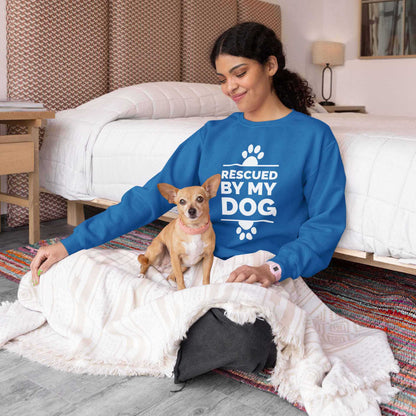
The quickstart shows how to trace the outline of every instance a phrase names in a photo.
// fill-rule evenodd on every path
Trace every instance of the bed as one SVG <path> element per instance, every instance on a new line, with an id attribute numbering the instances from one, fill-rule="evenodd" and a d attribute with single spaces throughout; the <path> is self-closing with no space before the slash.
<path id="1" fill-rule="evenodd" d="M 218 33 L 237 22 L 255 20 L 270 26 L 280 35 L 280 6 L 256 0 L 211 0 L 210 5 L 204 0 L 169 0 L 162 3 L 149 0 L 133 0 L 129 1 L 99 0 L 87 14 L 84 1 L 62 2 L 69 19 L 73 16 L 76 29 L 51 22 L 51 14 L 60 12 L 49 7 L 47 1 L 21 3 L 16 0 L 9 0 L 8 5 L 8 33 L 23 35 L 44 16 L 49 18 L 47 25 L 38 32 L 44 39 L 42 52 L 52 44 L 59 50 L 61 40 L 74 36 L 73 42 L 79 46 L 76 52 L 68 52 L 68 56 L 52 55 L 41 70 L 25 65 L 17 41 L 8 46 L 9 72 L 9 96 L 14 99 L 35 99 L 35 94 L 25 95 L 28 89 L 35 89 L 49 108 L 58 110 L 55 120 L 49 123 L 40 153 L 40 174 L 44 195 L 61 195 L 68 203 L 68 222 L 74 226 L 83 220 L 83 205 L 110 206 L 120 201 L 122 194 L 133 185 L 141 185 L 161 168 L 176 146 L 210 119 L 225 117 L 237 108 L 222 94 L 207 60 L 209 48 Z M 416 227 L 416 120 L 409 118 L 387 118 L 364 114 L 331 114 L 320 111 L 312 114 L 330 125 L 338 141 L 347 173 L 347 227 L 334 256 L 350 260 L 416 274 Z M 26 15 L 36 14 L 39 19 L 22 19 L 22 13 Z M 76 66 L 82 61 L 82 71 Z M 163 218 L 172 219 L 172 213 Z M 36 50 L 38 41 L 32 45 Z"/>

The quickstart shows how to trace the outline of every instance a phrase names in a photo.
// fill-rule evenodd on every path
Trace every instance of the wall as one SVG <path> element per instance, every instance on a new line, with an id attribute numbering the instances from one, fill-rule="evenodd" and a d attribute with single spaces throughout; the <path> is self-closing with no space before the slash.
<path id="1" fill-rule="evenodd" d="M 269 2 L 281 5 L 282 19 L 282 40 L 286 54 L 286 64 L 287 68 L 298 73 L 308 80 L 315 92 L 320 91 L 320 70 L 311 64 L 311 45 L 314 40 L 322 38 L 322 29 L 324 22 L 324 16 L 322 12 L 324 0 L 266 0 Z"/>
<path id="2" fill-rule="evenodd" d="M 335 33 L 346 43 L 346 62 L 344 66 L 336 68 L 337 72 L 337 81 L 335 86 L 339 100 L 343 104 L 365 104 L 369 113 L 388 115 L 416 116 L 416 58 L 376 59 L 367 60 L 359 59 L 359 26 L 353 22 L 360 21 L 360 0 L 340 0 L 334 2 L 330 0 L 324 0 L 325 19 L 325 28 L 326 34 Z"/>
<path id="3" fill-rule="evenodd" d="M 281 5 L 283 25 L 282 38 L 288 57 L 288 68 L 295 70 L 308 79 L 320 99 L 321 87 L 321 69 L 317 66 L 311 64 L 311 45 L 314 40 L 330 40 L 345 43 L 346 47 L 345 66 L 333 68 L 333 94 L 332 98 L 339 105 L 365 105 L 368 112 L 381 115 L 399 115 L 416 117 L 416 58 L 359 60 L 360 12 L 360 0 L 316 0 L 312 2 L 305 0 L 267 0 Z"/>

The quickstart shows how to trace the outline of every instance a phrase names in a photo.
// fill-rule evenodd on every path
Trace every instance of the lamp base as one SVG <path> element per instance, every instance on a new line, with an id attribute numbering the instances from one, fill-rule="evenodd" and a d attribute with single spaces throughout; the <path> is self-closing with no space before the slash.
<path id="1" fill-rule="evenodd" d="M 331 101 L 322 101 L 318 103 L 321 105 L 324 106 L 335 106 L 335 103 Z"/>

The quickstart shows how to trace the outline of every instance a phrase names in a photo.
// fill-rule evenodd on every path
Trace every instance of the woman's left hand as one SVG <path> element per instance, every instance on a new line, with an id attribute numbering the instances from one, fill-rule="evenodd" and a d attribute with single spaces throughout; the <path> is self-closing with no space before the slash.
<path id="1" fill-rule="evenodd" d="M 269 266 L 266 264 L 257 267 L 245 265 L 239 267 L 231 273 L 227 281 L 227 282 L 252 283 L 258 282 L 262 284 L 262 287 L 266 288 L 270 286 L 275 283 L 275 278 L 271 272 Z"/>

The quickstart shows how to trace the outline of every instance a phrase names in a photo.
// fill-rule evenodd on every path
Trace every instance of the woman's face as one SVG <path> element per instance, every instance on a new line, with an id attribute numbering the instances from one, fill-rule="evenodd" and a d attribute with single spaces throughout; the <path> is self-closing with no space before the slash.
<path id="1" fill-rule="evenodd" d="M 271 105 L 276 97 L 272 84 L 272 78 L 277 70 L 277 62 L 275 57 L 270 57 L 266 64 L 262 65 L 255 60 L 226 54 L 220 54 L 216 60 L 216 71 L 223 93 L 231 98 L 237 105 L 239 110 L 243 112 L 247 118 L 254 119 L 263 112 L 268 110 L 269 105 Z"/>

